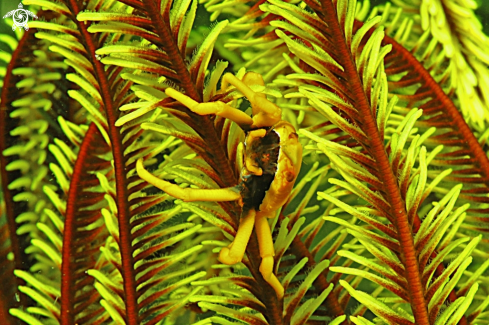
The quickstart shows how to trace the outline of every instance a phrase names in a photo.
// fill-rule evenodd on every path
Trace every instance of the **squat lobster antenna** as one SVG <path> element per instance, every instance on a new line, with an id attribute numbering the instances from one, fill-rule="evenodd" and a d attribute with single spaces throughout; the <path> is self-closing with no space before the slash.
<path id="1" fill-rule="evenodd" d="M 240 199 L 241 195 L 239 189 L 236 187 L 217 189 L 204 189 L 182 188 L 177 185 L 156 177 L 145 169 L 141 158 L 137 160 L 136 169 L 139 177 L 147 181 L 147 182 L 160 189 L 172 196 L 180 199 L 186 202 L 199 201 L 217 202 L 228 201 L 234 201 Z"/>

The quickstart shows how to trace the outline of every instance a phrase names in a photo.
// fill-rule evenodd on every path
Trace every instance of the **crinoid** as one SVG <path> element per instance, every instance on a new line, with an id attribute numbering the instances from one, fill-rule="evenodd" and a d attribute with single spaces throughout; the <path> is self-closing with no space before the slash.
<path id="1" fill-rule="evenodd" d="M 351 0 L 191 0 L 23 0 L 23 5 L 40 18 L 28 20 L 29 28 L 12 31 L 10 17 L 0 38 L 1 60 L 9 63 L 0 72 L 2 86 L 0 102 L 0 324 L 101 324 L 148 325 L 164 324 L 357 325 L 389 324 L 422 325 L 489 324 L 488 272 L 489 187 L 488 132 L 489 112 L 489 38 L 483 33 L 473 0 L 393 0 L 371 8 L 369 1 Z"/>

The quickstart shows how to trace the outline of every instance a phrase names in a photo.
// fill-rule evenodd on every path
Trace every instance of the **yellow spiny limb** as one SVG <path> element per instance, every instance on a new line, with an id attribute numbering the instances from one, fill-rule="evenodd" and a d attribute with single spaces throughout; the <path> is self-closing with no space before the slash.
<path id="1" fill-rule="evenodd" d="M 253 72 L 247 72 L 243 78 L 243 80 L 238 79 L 236 76 L 230 73 L 226 73 L 223 77 L 221 83 L 221 89 L 226 90 L 230 84 L 237 88 L 245 97 L 247 97 L 250 102 L 257 96 L 266 96 L 263 94 L 258 94 L 253 91 L 248 85 L 259 85 L 264 86 L 264 82 L 262 77 L 258 74 Z"/>
<path id="2" fill-rule="evenodd" d="M 219 255 L 219 259 L 223 264 L 232 265 L 241 262 L 243 257 L 251 235 L 254 226 L 256 213 L 254 209 L 250 209 L 246 215 L 241 218 L 237 233 L 233 242 L 227 247 L 222 248 Z"/>
<path id="3" fill-rule="evenodd" d="M 263 277 L 272 287 L 276 293 L 277 296 L 280 300 L 284 295 L 284 289 L 282 285 L 278 279 L 273 272 L 274 266 L 274 258 L 273 258 L 275 254 L 274 250 L 273 241 L 270 229 L 267 219 L 267 214 L 258 212 L 256 215 L 256 222 L 255 226 L 257 234 L 259 245 L 260 255 L 262 259 L 259 270 Z"/>
<path id="4" fill-rule="evenodd" d="M 227 73 L 223 77 L 221 85 L 221 89 L 226 89 L 230 83 L 237 88 L 250 102 L 253 110 L 253 123 L 252 128 L 266 127 L 270 127 L 272 126 L 281 120 L 281 109 L 276 105 L 268 100 L 265 94 L 253 91 L 248 85 L 259 85 L 264 86 L 264 82 L 262 77 L 260 74 L 253 72 L 247 72 L 243 78 L 243 80 L 240 80 L 231 73 Z"/>
<path id="5" fill-rule="evenodd" d="M 253 119 L 247 114 L 221 101 L 202 103 L 197 102 L 185 95 L 171 88 L 167 88 L 165 92 L 168 96 L 176 100 L 181 103 L 188 108 L 193 112 L 200 115 L 208 115 L 212 114 L 224 117 L 233 121 L 241 126 L 248 126 L 253 123 Z"/>
<path id="6" fill-rule="evenodd" d="M 218 189 L 204 189 L 182 188 L 177 185 L 158 178 L 149 172 L 144 168 L 142 158 L 137 161 L 136 169 L 139 177 L 170 195 L 186 202 L 197 201 L 208 201 L 212 202 L 231 201 L 238 200 L 241 196 L 239 189 L 234 187 Z"/>

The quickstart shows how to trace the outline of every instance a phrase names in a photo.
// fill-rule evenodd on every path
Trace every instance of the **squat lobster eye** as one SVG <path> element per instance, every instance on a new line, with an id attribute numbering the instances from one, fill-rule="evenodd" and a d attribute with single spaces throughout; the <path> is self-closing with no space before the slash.
<path id="1" fill-rule="evenodd" d="M 166 94 L 184 105 L 193 112 L 200 115 L 213 114 L 227 118 L 238 124 L 246 133 L 240 184 L 236 187 L 217 189 L 201 189 L 183 188 L 154 176 L 144 168 L 142 158 L 137 161 L 137 173 L 143 179 L 174 197 L 187 201 L 239 201 L 242 206 L 242 212 L 236 237 L 231 244 L 220 251 L 219 259 L 223 264 L 234 265 L 242 260 L 252 232 L 255 228 L 258 238 L 261 261 L 259 269 L 265 281 L 271 285 L 280 300 L 284 294 L 284 288 L 273 272 L 275 255 L 272 236 L 267 219 L 275 217 L 277 212 L 287 201 L 301 167 L 302 151 L 295 128 L 290 123 L 281 120 L 281 108 L 268 100 L 264 94 L 254 92 L 248 85 L 264 85 L 263 78 L 258 73 L 247 72 L 241 81 L 230 73 L 223 75 L 221 89 L 226 89 L 230 83 L 247 97 L 252 107 L 252 117 L 241 111 L 225 103 L 219 101 L 215 102 L 199 103 L 187 96 L 171 88 L 166 88 Z"/>

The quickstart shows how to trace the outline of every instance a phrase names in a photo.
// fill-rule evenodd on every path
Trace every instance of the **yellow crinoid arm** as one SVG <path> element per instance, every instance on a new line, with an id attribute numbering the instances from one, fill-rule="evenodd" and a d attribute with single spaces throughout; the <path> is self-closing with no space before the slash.
<path id="1" fill-rule="evenodd" d="M 243 80 L 239 80 L 237 77 L 230 73 L 226 73 L 223 77 L 221 87 L 221 89 L 226 89 L 229 83 L 234 86 L 251 102 L 253 117 L 253 123 L 252 128 L 270 127 L 272 126 L 281 120 L 281 110 L 278 106 L 267 99 L 265 94 L 254 92 L 248 85 L 259 85 L 264 86 L 264 82 L 262 77 L 260 74 L 253 72 L 248 72 L 244 75 Z"/>
<path id="2" fill-rule="evenodd" d="M 227 247 L 222 248 L 219 255 L 219 259 L 223 264 L 232 265 L 241 262 L 243 257 L 251 235 L 254 226 L 256 213 L 254 209 L 250 209 L 240 220 L 239 226 L 234 241 Z"/>
<path id="3" fill-rule="evenodd" d="M 158 178 L 146 170 L 144 167 L 142 159 L 138 159 L 136 166 L 136 169 L 139 177 L 147 181 L 147 182 L 164 191 L 168 194 L 174 197 L 182 200 L 186 202 L 197 201 L 208 201 L 212 202 L 231 201 L 238 200 L 241 196 L 239 189 L 234 187 L 218 189 L 204 189 L 182 188 L 177 185 Z"/>
<path id="4" fill-rule="evenodd" d="M 188 108 L 193 112 L 200 115 L 208 115 L 212 114 L 224 117 L 233 121 L 241 126 L 248 126 L 253 123 L 253 119 L 247 114 L 227 104 L 220 101 L 213 102 L 201 103 L 197 102 L 191 98 L 171 88 L 167 88 L 165 92 L 168 96 L 178 101 Z"/>
<path id="5" fill-rule="evenodd" d="M 274 256 L 275 254 L 272 237 L 266 214 L 258 212 L 256 215 L 256 222 L 255 226 L 257 234 L 259 245 L 260 255 L 262 259 L 259 270 L 263 277 L 272 287 L 276 293 L 277 296 L 280 300 L 284 295 L 284 288 L 276 276 L 273 272 L 274 268 Z"/>

